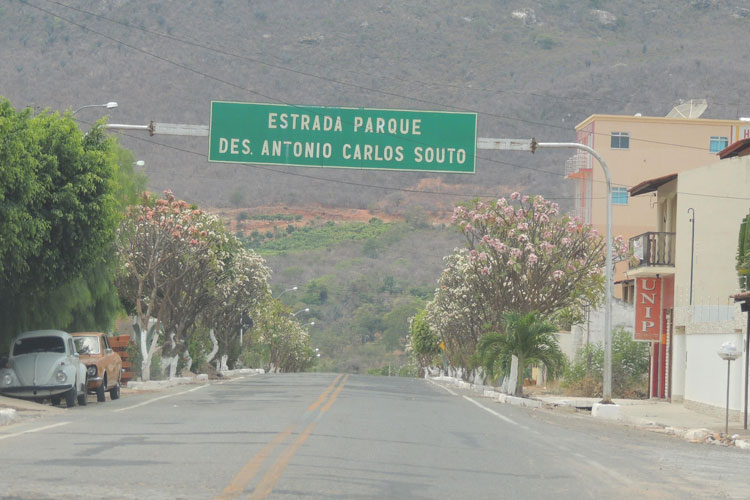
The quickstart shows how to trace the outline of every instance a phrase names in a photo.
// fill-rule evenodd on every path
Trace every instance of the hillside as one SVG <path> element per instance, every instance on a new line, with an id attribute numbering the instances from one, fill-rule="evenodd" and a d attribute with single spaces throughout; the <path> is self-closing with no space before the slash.
<path id="1" fill-rule="evenodd" d="M 408 332 L 408 320 L 431 298 L 443 266 L 443 257 L 464 242 L 456 229 L 430 225 L 426 216 L 411 214 L 406 221 L 385 222 L 375 217 L 366 222 L 335 223 L 321 219 L 301 226 L 289 234 L 283 232 L 265 240 L 251 244 L 266 259 L 273 272 L 274 293 L 297 313 L 297 320 L 308 325 L 312 346 L 320 349 L 321 357 L 317 370 L 362 373 L 391 365 L 395 371 L 407 363 L 404 349 Z"/>
<path id="2" fill-rule="evenodd" d="M 208 124 L 210 100 L 227 100 L 341 106 L 478 111 L 479 137 L 534 137 L 550 141 L 574 141 L 573 126 L 591 113 L 663 115 L 685 98 L 708 98 L 707 117 L 728 118 L 750 115 L 750 104 L 743 87 L 750 64 L 744 47 L 750 27 L 750 9 L 744 0 L 640 0 L 629 2 L 598 0 L 474 1 L 459 5 L 448 0 L 404 2 L 237 0 L 189 1 L 5 0 L 0 6 L 0 53 L 3 63 L 0 92 L 17 107 L 67 109 L 116 100 L 120 107 L 109 111 L 111 122 L 133 124 L 155 122 Z M 121 139 L 143 161 L 154 191 L 169 188 L 184 199 L 211 206 L 305 205 L 398 211 L 415 204 L 444 215 L 453 202 L 476 195 L 496 196 L 515 190 L 541 193 L 566 205 L 572 190 L 561 178 L 567 152 L 515 153 L 480 153 L 476 175 L 449 175 L 208 164 L 205 138 L 179 138 L 128 131 Z M 104 109 L 90 108 L 76 114 L 84 128 L 104 114 Z"/>
<path id="3" fill-rule="evenodd" d="M 708 99 L 707 119 L 750 116 L 746 82 L 750 69 L 750 55 L 745 49 L 750 31 L 750 6 L 747 0 L 492 0 L 454 1 L 278 0 L 3 0 L 0 4 L 0 92 L 17 108 L 78 110 L 75 117 L 84 129 L 106 114 L 110 123 L 145 125 L 149 122 L 208 125 L 211 100 L 331 106 L 477 112 L 479 137 L 532 138 L 552 142 L 575 141 L 574 126 L 593 113 L 666 115 L 672 107 L 690 98 Z M 133 151 L 155 192 L 170 188 L 176 196 L 222 214 L 232 231 L 269 260 L 276 295 L 294 284 L 300 289 L 281 298 L 295 310 L 312 309 L 298 319 L 317 323 L 310 327 L 312 342 L 323 352 L 320 369 L 360 372 L 404 363 L 403 346 L 408 317 L 429 297 L 443 268 L 442 258 L 463 241 L 447 224 L 454 204 L 475 197 L 498 197 L 515 191 L 546 196 L 569 209 L 574 187 L 563 179 L 564 165 L 571 152 L 546 149 L 535 154 L 479 151 L 476 174 L 437 174 L 208 163 L 207 138 L 154 135 L 132 130 L 118 134 L 123 145 Z M 109 110 L 88 106 L 117 100 L 119 107 Z"/>

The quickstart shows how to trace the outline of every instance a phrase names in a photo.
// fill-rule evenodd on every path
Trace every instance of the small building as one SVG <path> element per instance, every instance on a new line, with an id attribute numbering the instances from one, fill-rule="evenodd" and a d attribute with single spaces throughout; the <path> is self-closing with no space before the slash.
<path id="1" fill-rule="evenodd" d="M 730 145 L 719 153 L 720 160 L 704 166 L 658 176 L 642 182 L 630 189 L 631 197 L 646 197 L 654 202 L 654 231 L 646 231 L 630 238 L 630 247 L 633 255 L 626 272 L 627 278 L 635 281 L 635 338 L 651 343 L 651 396 L 684 402 L 687 407 L 723 412 L 726 404 L 726 363 L 716 354 L 724 342 L 730 341 L 742 348 L 746 321 L 732 296 L 740 292 L 738 276 L 735 268 L 738 236 L 741 222 L 750 210 L 750 139 L 744 139 Z M 744 363 L 733 363 L 730 389 L 730 408 L 736 415 L 744 406 Z M 746 346 L 742 356 L 748 356 Z"/>

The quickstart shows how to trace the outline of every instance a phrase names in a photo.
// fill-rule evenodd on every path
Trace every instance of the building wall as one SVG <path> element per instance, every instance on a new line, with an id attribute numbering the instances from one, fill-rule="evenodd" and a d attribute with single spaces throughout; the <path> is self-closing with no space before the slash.
<path id="1" fill-rule="evenodd" d="M 716 161 L 709 165 L 680 173 L 676 182 L 666 184 L 659 189 L 659 198 L 676 194 L 675 224 L 676 233 L 672 394 L 673 401 L 684 399 L 685 403 L 714 407 L 718 411 L 726 406 L 726 361 L 721 360 L 717 353 L 723 342 L 733 341 L 738 349 L 744 349 L 744 331 L 746 316 L 730 296 L 739 292 L 735 261 L 739 228 L 742 219 L 750 210 L 750 156 Z M 739 394 L 744 392 L 744 356 L 748 354 L 743 352 L 743 357 L 732 363 L 730 409 L 738 410 L 745 404 Z M 692 243 L 692 225 L 688 208 L 693 208 L 695 216 L 695 239 Z M 693 264 L 692 305 L 690 299 L 690 280 L 691 260 Z"/>
<path id="2" fill-rule="evenodd" d="M 587 132 L 587 141 L 602 157 L 610 170 L 613 187 L 631 188 L 644 180 L 680 172 L 716 162 L 717 156 L 709 151 L 711 136 L 727 137 L 730 144 L 750 133 L 748 123 L 732 120 L 684 119 L 606 115 L 593 115 L 576 127 L 576 131 Z M 629 199 L 627 205 L 613 205 L 613 235 L 628 238 L 647 232 L 656 230 L 657 210 L 655 196 L 644 196 Z M 593 165 L 591 223 L 604 235 L 606 228 L 606 185 L 602 169 L 595 161 Z M 612 149 L 610 139 L 612 132 L 629 132 L 630 141 L 628 149 Z M 616 267 L 615 280 L 623 279 L 627 265 L 620 264 Z"/>
<path id="3" fill-rule="evenodd" d="M 681 173 L 678 177 L 677 184 L 675 283 L 676 307 L 689 306 L 691 258 L 693 263 L 693 304 L 713 304 L 733 307 L 734 303 L 730 295 L 739 292 L 737 273 L 735 267 L 739 228 L 743 218 L 750 212 L 750 156 L 722 160 L 703 167 Z M 693 208 L 695 216 L 695 241 L 692 245 L 693 224 L 689 221 L 688 208 Z M 688 324 L 688 319 L 678 318 L 675 325 Z"/>

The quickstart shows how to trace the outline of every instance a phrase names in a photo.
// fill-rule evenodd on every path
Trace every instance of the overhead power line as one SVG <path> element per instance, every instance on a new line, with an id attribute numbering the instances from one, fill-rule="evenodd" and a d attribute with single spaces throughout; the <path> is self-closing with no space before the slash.
<path id="1" fill-rule="evenodd" d="M 455 106 L 406 95 L 333 79 L 328 77 L 298 70 L 218 49 L 202 43 L 194 42 L 167 34 L 128 24 L 53 0 L 46 0 L 53 4 L 124 26 L 129 29 L 136 29 L 143 32 L 218 53 L 226 56 L 240 59 L 308 77 L 320 79 L 332 83 L 352 87 L 361 90 L 435 106 L 439 106 L 457 111 L 474 112 L 482 115 L 509 121 L 513 121 L 563 130 L 568 133 L 572 131 L 570 127 L 520 118 Z M 78 27 L 104 37 L 114 42 L 186 70 L 281 104 L 292 105 L 281 99 L 244 87 L 176 62 L 109 36 L 38 6 L 32 4 L 25 0 L 23 2 L 30 6 Z M 630 140 L 651 144 L 685 148 L 701 151 L 709 151 L 710 148 L 695 146 L 688 144 L 681 144 L 631 137 Z M 608 136 L 607 134 L 595 132 L 594 135 Z"/>

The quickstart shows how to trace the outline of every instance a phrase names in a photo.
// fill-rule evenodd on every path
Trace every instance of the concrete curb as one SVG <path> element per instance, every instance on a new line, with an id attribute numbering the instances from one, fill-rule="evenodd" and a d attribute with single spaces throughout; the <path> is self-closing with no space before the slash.
<path id="1" fill-rule="evenodd" d="M 8 425 L 13 423 L 19 419 L 18 415 L 16 410 L 12 408 L 8 408 L 4 409 L 0 409 L 0 426 L 4 425 Z"/>
<path id="2" fill-rule="evenodd" d="M 205 383 L 209 383 L 209 376 L 206 374 L 199 374 L 192 377 L 176 377 L 171 379 L 154 381 L 132 381 L 127 384 L 127 389 L 138 390 L 158 390 L 179 385 Z M 220 376 L 229 378 L 244 375 L 252 375 L 263 374 L 266 372 L 262 369 L 239 369 L 235 370 L 228 370 L 220 372 Z"/>
<path id="3" fill-rule="evenodd" d="M 635 426 L 647 430 L 672 435 L 690 442 L 699 443 L 706 443 L 725 446 L 732 446 L 745 450 L 750 450 L 750 440 L 737 439 L 739 436 L 726 436 L 705 428 L 691 429 L 680 428 L 658 423 L 652 420 L 642 418 L 630 417 L 622 412 L 622 404 L 603 404 L 593 401 L 578 404 L 574 401 L 562 399 L 553 403 L 545 402 L 541 400 L 516 397 L 499 392 L 493 387 L 472 384 L 456 378 L 447 376 L 433 377 L 424 377 L 432 382 L 442 382 L 463 389 L 472 390 L 479 393 L 484 397 L 492 399 L 501 403 L 533 408 L 550 408 L 563 407 L 578 408 L 581 404 L 588 409 L 590 403 L 592 417 L 622 424 Z"/>
<path id="4" fill-rule="evenodd" d="M 535 408 L 541 408 L 545 404 L 541 401 L 535 399 L 518 397 L 498 392 L 495 387 L 469 383 L 462 380 L 451 377 L 442 376 L 440 377 L 425 377 L 432 381 L 445 382 L 452 384 L 461 389 L 471 390 L 480 394 L 484 397 L 493 399 L 501 403 L 524 407 Z"/>

